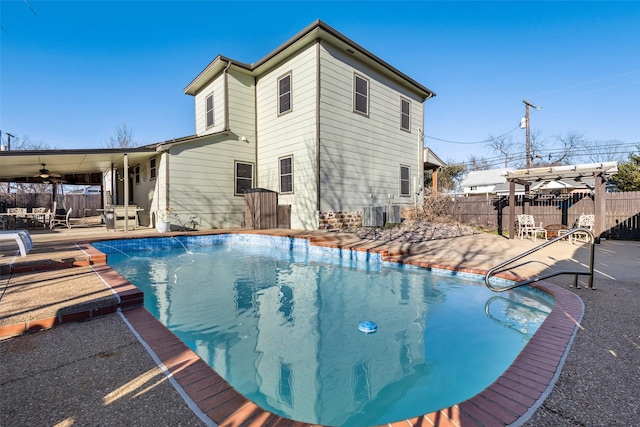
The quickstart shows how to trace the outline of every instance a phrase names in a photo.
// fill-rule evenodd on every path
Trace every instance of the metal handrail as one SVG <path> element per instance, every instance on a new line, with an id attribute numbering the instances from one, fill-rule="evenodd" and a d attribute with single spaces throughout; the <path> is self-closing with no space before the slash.
<path id="1" fill-rule="evenodd" d="M 587 288 L 594 290 L 593 283 L 593 279 L 595 243 L 595 236 L 591 230 L 584 228 L 574 228 L 544 243 L 490 269 L 485 276 L 485 283 L 488 288 L 495 292 L 502 292 L 552 277 L 565 274 L 574 274 L 574 279 L 573 288 L 581 288 L 578 284 L 578 275 L 585 275 L 589 276 Z M 588 272 L 580 271 L 573 271 L 569 270 L 556 272 L 534 278 L 521 281 L 509 286 L 498 288 L 491 285 L 489 281 L 491 276 L 509 270 L 504 267 L 537 251 L 558 241 L 577 233 L 582 233 L 587 235 L 589 239 L 590 250 L 589 257 L 589 268 Z"/>

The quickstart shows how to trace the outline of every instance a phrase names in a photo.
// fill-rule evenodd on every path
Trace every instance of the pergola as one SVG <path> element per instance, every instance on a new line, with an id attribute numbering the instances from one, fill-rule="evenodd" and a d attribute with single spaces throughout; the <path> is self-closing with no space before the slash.
<path id="1" fill-rule="evenodd" d="M 525 185 L 525 195 L 528 195 L 531 185 L 545 180 L 550 181 L 570 180 L 579 181 L 584 177 L 593 176 L 595 183 L 593 191 L 594 193 L 594 212 L 595 216 L 594 233 L 598 242 L 601 235 L 605 230 L 605 218 L 606 208 L 604 196 L 606 189 L 605 183 L 607 182 L 608 177 L 617 173 L 617 162 L 591 163 L 590 164 L 533 168 L 511 171 L 507 172 L 506 177 L 509 187 L 509 214 L 511 219 L 515 218 L 516 212 L 515 196 L 516 184 Z M 515 239 L 515 222 L 510 220 L 509 231 L 509 239 Z"/>

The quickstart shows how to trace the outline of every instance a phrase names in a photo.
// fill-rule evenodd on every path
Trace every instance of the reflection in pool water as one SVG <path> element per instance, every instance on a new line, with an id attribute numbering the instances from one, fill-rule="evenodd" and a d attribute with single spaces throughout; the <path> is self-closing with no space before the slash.
<path id="1" fill-rule="evenodd" d="M 541 293 L 523 290 L 497 297 L 480 283 L 449 274 L 435 275 L 423 269 L 382 262 L 371 254 L 313 248 L 302 241 L 279 238 L 253 240 L 251 236 L 232 235 L 202 243 L 203 238 L 158 244 L 161 239 L 138 240 L 139 252 L 127 247 L 127 243 L 108 242 L 116 250 L 94 245 L 108 254 L 108 263 L 145 292 L 145 306 L 235 388 L 258 405 L 280 415 L 305 422 L 347 426 L 381 424 L 430 412 L 463 401 L 487 387 L 507 368 L 550 311 L 553 301 Z M 377 324 L 377 332 L 364 335 L 357 326 L 364 318 Z"/>

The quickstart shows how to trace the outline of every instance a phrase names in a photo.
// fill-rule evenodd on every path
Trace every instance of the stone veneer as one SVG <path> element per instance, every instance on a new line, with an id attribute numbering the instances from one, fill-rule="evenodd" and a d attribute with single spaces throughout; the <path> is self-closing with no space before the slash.
<path id="1" fill-rule="evenodd" d="M 338 230 L 351 227 L 360 227 L 362 224 L 362 212 L 358 211 L 331 211 L 327 212 L 320 212 L 319 219 L 319 230 Z"/>

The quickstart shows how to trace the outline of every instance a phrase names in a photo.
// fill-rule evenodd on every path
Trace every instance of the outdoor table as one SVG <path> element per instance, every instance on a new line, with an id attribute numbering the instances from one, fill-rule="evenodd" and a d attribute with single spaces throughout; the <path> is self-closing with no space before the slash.
<path id="1" fill-rule="evenodd" d="M 18 218 L 30 219 L 29 223 L 31 224 L 32 228 L 35 228 L 35 221 L 38 217 L 44 219 L 48 214 L 47 212 L 43 213 L 35 213 L 31 212 L 23 213 L 25 212 L 19 213 L 8 213 L 0 213 L 0 218 L 3 218 L 2 223 L 4 224 L 9 223 L 13 223 L 12 229 L 16 229 L 17 223 Z"/>

